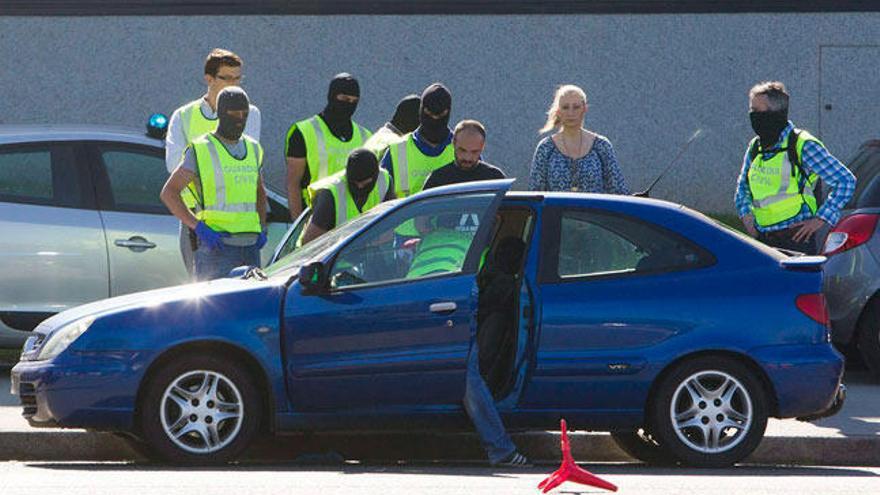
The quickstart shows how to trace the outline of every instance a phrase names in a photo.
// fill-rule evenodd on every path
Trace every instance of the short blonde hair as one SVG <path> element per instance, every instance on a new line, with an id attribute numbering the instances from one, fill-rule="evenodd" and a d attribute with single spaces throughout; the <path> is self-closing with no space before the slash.
<path id="1" fill-rule="evenodd" d="M 569 84 L 559 86 L 555 93 L 553 101 L 547 112 L 547 120 L 543 128 L 540 129 L 539 133 L 544 133 L 558 128 L 561 123 L 557 115 L 560 103 L 561 97 L 571 94 L 577 94 L 582 100 L 585 106 L 588 102 L 586 92 L 578 86 Z"/>

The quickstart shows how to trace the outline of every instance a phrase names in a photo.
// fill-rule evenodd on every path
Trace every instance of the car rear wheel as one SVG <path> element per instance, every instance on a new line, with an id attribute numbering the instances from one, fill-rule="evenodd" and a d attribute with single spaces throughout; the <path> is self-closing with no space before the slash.
<path id="1" fill-rule="evenodd" d="M 147 384 L 141 405 L 140 421 L 144 440 L 159 457 L 169 462 L 191 464 L 215 464 L 232 460 L 248 446 L 258 433 L 262 406 L 253 379 L 244 367 L 236 363 L 205 355 L 194 355 L 179 358 L 165 365 Z"/>
<path id="2" fill-rule="evenodd" d="M 663 448 L 657 441 L 656 436 L 646 429 L 642 428 L 634 431 L 615 431 L 611 432 L 611 436 L 620 449 L 632 457 L 649 465 L 664 466 L 674 465 L 676 460 L 667 449 Z"/>
<path id="3" fill-rule="evenodd" d="M 864 311 L 859 319 L 857 330 L 858 336 L 858 349 L 864 363 L 869 369 L 875 378 L 880 378 L 880 299 L 875 298 L 867 304 Z"/>
<path id="4" fill-rule="evenodd" d="M 749 367 L 734 359 L 722 356 L 704 356 L 681 363 L 661 380 L 656 390 L 652 409 L 649 413 L 652 430 L 656 433 L 658 442 L 683 464 L 698 467 L 725 467 L 742 460 L 758 446 L 766 428 L 768 413 L 765 393 L 759 379 Z"/>

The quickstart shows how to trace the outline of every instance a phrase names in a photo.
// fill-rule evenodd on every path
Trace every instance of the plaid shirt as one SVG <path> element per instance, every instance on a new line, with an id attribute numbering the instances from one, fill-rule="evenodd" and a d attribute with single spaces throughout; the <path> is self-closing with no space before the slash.
<path id="1" fill-rule="evenodd" d="M 807 204 L 802 205 L 801 212 L 792 218 L 767 227 L 754 224 L 758 230 L 764 232 L 786 229 L 796 223 L 802 222 L 815 216 L 825 221 L 828 225 L 833 226 L 839 221 L 842 210 L 852 197 L 855 189 L 856 179 L 852 172 L 821 145 L 813 141 L 808 141 L 804 144 L 802 156 L 802 169 L 806 176 L 816 173 L 821 181 L 830 187 L 830 194 L 814 216 Z M 750 164 L 748 149 L 743 160 L 742 170 L 738 180 L 735 198 L 735 203 L 739 216 L 743 217 L 752 212 L 752 196 L 747 181 Z M 771 155 L 780 150 L 794 128 L 793 122 L 789 121 L 776 144 L 771 147 L 765 155 Z"/>

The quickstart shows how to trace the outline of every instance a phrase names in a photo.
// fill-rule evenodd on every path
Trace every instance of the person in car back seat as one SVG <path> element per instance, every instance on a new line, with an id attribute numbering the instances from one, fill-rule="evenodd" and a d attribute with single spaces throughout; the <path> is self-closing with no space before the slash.
<path id="1" fill-rule="evenodd" d="M 506 431 L 497 410 L 492 393 L 487 384 L 503 384 L 512 371 L 512 361 L 516 342 L 514 332 L 516 325 L 515 297 L 518 286 L 516 278 L 525 248 L 524 241 L 515 237 L 507 237 L 498 244 L 491 258 L 478 276 L 479 300 L 477 336 L 472 341 L 469 353 L 464 406 L 476 429 L 491 464 L 515 467 L 530 466 L 528 459 L 518 451 Z"/>

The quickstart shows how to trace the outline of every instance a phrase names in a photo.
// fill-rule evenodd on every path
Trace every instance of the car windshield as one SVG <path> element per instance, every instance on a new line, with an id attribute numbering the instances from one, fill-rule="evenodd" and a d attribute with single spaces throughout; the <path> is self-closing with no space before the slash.
<path id="1" fill-rule="evenodd" d="M 390 201 L 381 203 L 367 212 L 351 221 L 331 230 L 303 246 L 298 248 L 269 266 L 264 270 L 265 274 L 270 277 L 282 276 L 288 277 L 295 273 L 299 268 L 313 259 L 319 257 L 326 251 L 359 230 L 365 225 L 394 206 L 398 201 Z"/>

